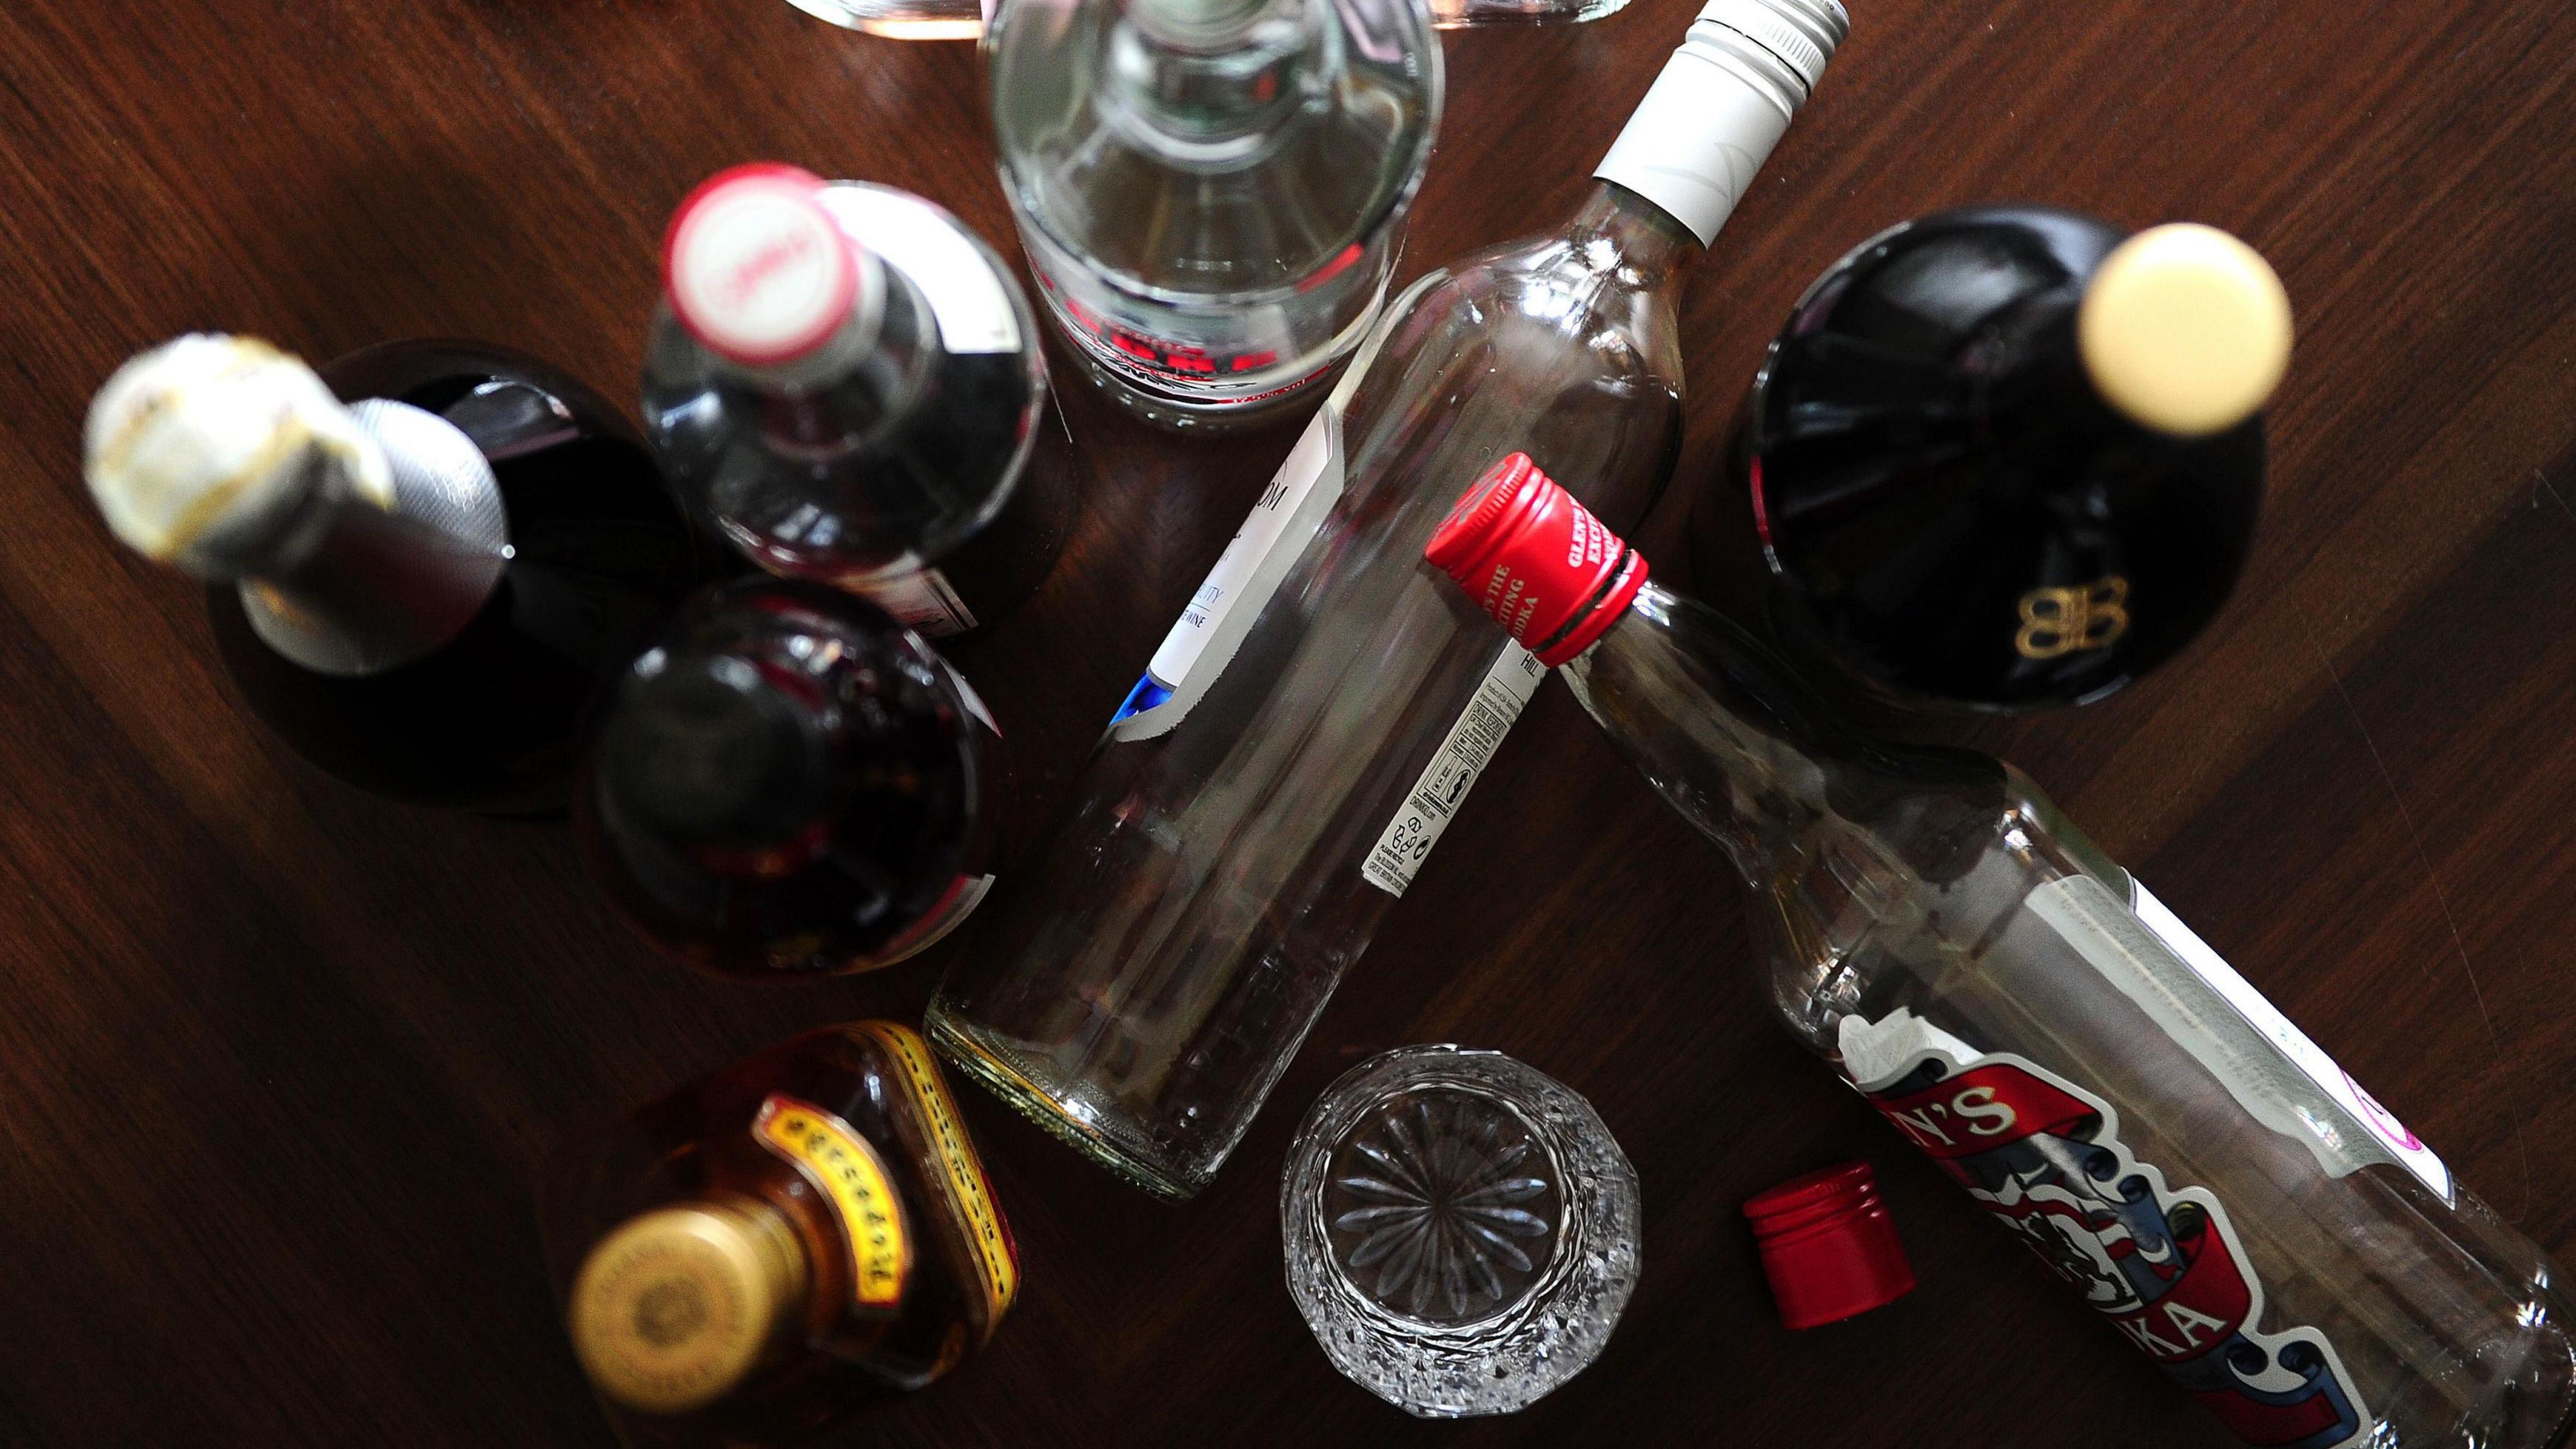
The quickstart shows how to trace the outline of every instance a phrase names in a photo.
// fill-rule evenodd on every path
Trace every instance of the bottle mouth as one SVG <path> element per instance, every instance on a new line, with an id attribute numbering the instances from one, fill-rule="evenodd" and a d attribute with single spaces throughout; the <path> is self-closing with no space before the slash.
<path id="1" fill-rule="evenodd" d="M 675 654 L 655 649 L 638 661 L 607 725 L 596 763 L 599 791 L 639 824 L 680 844 L 724 852 L 755 851 L 797 837 L 820 810 L 826 743 L 813 713 L 748 660 L 728 654 Z"/>
<path id="2" fill-rule="evenodd" d="M 1426 545 L 1425 559 L 1448 575 L 1547 668 L 1567 663 L 1591 645 L 1623 613 L 1647 580 L 1647 563 L 1537 467 L 1528 454 L 1515 452 L 1490 467 L 1466 492 Z"/>
<path id="3" fill-rule="evenodd" d="M 665 241 L 664 276 L 673 314 L 690 335 L 723 359 L 749 367 L 776 367 L 805 360 L 850 328 L 871 334 L 884 304 L 882 266 L 849 238 L 818 198 L 827 183 L 808 171 L 771 162 L 729 168 L 701 184 L 677 208 Z"/>

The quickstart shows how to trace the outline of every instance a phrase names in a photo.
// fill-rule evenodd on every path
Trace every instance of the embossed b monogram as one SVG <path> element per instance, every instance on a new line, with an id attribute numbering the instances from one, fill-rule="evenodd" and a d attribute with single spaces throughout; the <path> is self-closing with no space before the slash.
<path id="1" fill-rule="evenodd" d="M 2042 586 L 2025 593 L 2019 601 L 2020 627 L 2013 642 L 2017 653 L 2026 658 L 2047 659 L 2078 651 L 2107 647 L 2125 634 L 2130 622 L 2125 606 L 2130 584 L 2122 575 L 2107 575 L 2089 584 L 2077 587 Z"/>

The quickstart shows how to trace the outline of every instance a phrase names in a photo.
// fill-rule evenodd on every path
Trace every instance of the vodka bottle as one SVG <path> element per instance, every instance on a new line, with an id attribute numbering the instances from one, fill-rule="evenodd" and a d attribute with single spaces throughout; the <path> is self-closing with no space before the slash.
<path id="1" fill-rule="evenodd" d="M 1744 570 L 1717 552 L 1729 537 L 1756 536 L 1779 635 L 1802 654 L 1841 665 L 1867 689 L 1899 701 L 2007 708 L 2082 702 L 2107 695 L 2178 652 L 2223 604 L 2249 549 L 2262 492 L 2265 443 L 2261 410 L 2284 374 L 2290 349 L 2290 308 L 2278 277 L 2253 249 L 2209 227 L 2178 223 L 2131 234 L 2085 215 L 2017 205 L 1951 211 L 1887 230 L 1841 260 L 1803 296 L 1753 384 L 1721 484 L 1701 496 L 1694 515 L 1705 578 Z"/>
<path id="2" fill-rule="evenodd" d="M 1312 389 L 1352 354 L 1378 314 L 1402 239 L 1403 221 L 1428 159 L 1441 100 L 1441 54 L 1421 0 L 1013 0 L 989 36 L 991 92 L 1002 175 L 1044 303 L 1089 377 L 1135 414 L 1168 429 L 1203 429 L 1260 419 L 1312 401 Z"/>
<path id="3" fill-rule="evenodd" d="M 578 718 L 599 679 L 622 663 L 654 621 L 701 579 L 702 561 L 683 513 L 630 428 L 605 399 L 551 368 L 505 349 L 460 342 L 397 342 L 345 357 L 320 371 L 253 339 L 193 334 L 136 357 L 103 386 L 87 418 L 87 482 L 113 529 L 134 549 L 209 582 L 209 619 L 232 680 L 254 711 L 301 755 L 342 780 L 404 802 L 519 814 L 561 808 L 576 755 Z"/>
<path id="4" fill-rule="evenodd" d="M 693 599 L 610 684 L 575 807 L 589 858 L 630 921 L 648 938 L 701 970 L 746 979 L 781 980 L 879 969 L 926 950 L 962 922 L 992 886 L 1008 771 L 997 726 L 970 684 L 916 636 L 864 601 L 823 587 L 751 577 Z"/>
<path id="5" fill-rule="evenodd" d="M 753 164 L 711 177 L 677 209 L 666 246 L 667 301 L 654 320 L 642 386 L 646 428 L 678 484 L 734 543 L 767 571 L 861 592 L 925 635 L 956 634 L 1000 614 L 1032 594 L 1063 550 L 1077 502 L 1079 471 L 1068 435 L 1051 412 L 1040 346 L 1026 302 L 1001 260 L 954 216 L 915 195 L 861 182 L 828 183 L 795 168 Z"/>
<path id="6" fill-rule="evenodd" d="M 834 24 L 889 38 L 912 40 L 973 39 L 987 32 L 995 0 L 789 0 L 800 10 Z M 1431 0 L 1432 24 L 1441 28 L 1492 25 L 1567 24 L 1599 19 L 1623 9 L 1629 0 Z"/>
<path id="7" fill-rule="evenodd" d="M 1443 480 L 1473 476 L 1533 432 L 1581 463 L 1591 501 L 1617 520 L 1639 517 L 1669 476 L 1681 434 L 1678 282 L 1806 98 L 1847 22 L 1830 0 L 1715 0 L 1598 171 L 1602 182 L 1566 224 L 1430 273 L 1397 299 L 1151 661 L 1086 770 L 1072 811 L 991 903 L 997 917 L 946 980 L 929 1016 L 935 1042 L 964 1070 L 1101 1162 L 1159 1194 L 1189 1196 L 1214 1174 L 1393 901 L 1403 892 L 1540 677 L 1529 657 L 1464 616 L 1418 559 L 1447 502 Z"/>
<path id="8" fill-rule="evenodd" d="M 2545 1449 L 2576 1430 L 2576 1354 L 2554 1268 L 2536 1246 L 2460 1187 L 2439 1158 L 2134 878 L 2099 852 L 2025 776 L 1998 760 L 1961 751 L 1889 751 L 1856 740 L 1756 642 L 1714 611 L 1653 585 L 1643 559 L 1518 455 L 1470 490 L 1427 554 L 1571 686 L 1579 701 L 1676 810 L 1720 846 L 1748 885 L 1772 998 L 1791 1030 L 2246 1443 L 2307 1449 L 2445 1445 L 2465 1449 Z"/>

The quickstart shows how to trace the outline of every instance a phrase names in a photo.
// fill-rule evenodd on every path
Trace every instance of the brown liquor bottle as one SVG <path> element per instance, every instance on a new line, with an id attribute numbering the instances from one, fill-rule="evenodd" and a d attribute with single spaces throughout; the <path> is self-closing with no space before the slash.
<path id="1" fill-rule="evenodd" d="M 605 1140 L 561 1153 L 540 1207 L 547 1252 L 577 1356 L 623 1438 L 637 1446 L 790 1446 L 834 1428 L 874 1398 L 932 1382 L 986 1341 L 1014 1298 L 1016 1250 L 948 1091 L 922 1039 L 906 1026 L 873 1020 L 809 1032 L 648 1104 Z"/>

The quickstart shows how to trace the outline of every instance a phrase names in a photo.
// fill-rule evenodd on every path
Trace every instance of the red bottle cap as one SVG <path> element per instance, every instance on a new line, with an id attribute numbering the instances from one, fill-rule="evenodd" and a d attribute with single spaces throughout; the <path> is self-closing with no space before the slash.
<path id="1" fill-rule="evenodd" d="M 1892 1302 L 1914 1288 L 1914 1276 L 1866 1161 L 1854 1160 L 1783 1182 L 1744 1203 L 1784 1326 L 1796 1330 L 1841 1321 Z"/>
<path id="2" fill-rule="evenodd" d="M 1425 558 L 1454 579 L 1519 642 L 1534 651 L 1542 665 L 1553 668 L 1575 658 L 1621 617 L 1648 577 L 1647 563 L 1541 471 L 1525 453 L 1513 453 L 1485 472 L 1461 499 L 1427 544 Z"/>
<path id="3" fill-rule="evenodd" d="M 858 250 L 817 198 L 826 182 L 796 167 L 764 163 L 733 167 L 703 182 L 678 207 L 666 237 L 664 256 L 666 286 L 676 318 L 700 342 L 727 360 L 754 366 L 773 366 L 805 357 L 834 335 L 856 306 L 875 304 L 876 269 L 862 267 Z"/>

